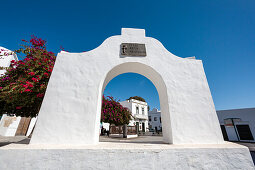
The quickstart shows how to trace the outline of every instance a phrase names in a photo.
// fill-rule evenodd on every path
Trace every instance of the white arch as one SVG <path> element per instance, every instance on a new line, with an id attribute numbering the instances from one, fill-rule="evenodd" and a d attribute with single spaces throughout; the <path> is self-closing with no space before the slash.
<path id="1" fill-rule="evenodd" d="M 101 103 L 104 90 L 107 84 L 115 77 L 121 74 L 129 72 L 137 73 L 142 75 L 149 79 L 153 83 L 157 90 L 159 96 L 161 112 L 162 120 L 163 135 L 163 139 L 165 143 L 172 143 L 172 131 L 170 117 L 168 101 L 167 93 L 167 89 L 165 83 L 160 74 L 151 67 L 147 65 L 137 62 L 128 62 L 126 63 L 120 64 L 111 69 L 105 76 L 99 93 L 99 101 L 97 102 Z M 100 105 L 100 110 L 97 111 L 97 116 L 98 121 L 100 119 L 101 111 L 101 107 Z M 96 130 L 97 133 L 99 133 L 99 130 Z M 98 124 L 97 127 L 99 127 Z"/>
<path id="2" fill-rule="evenodd" d="M 102 91 L 108 82 L 114 77 L 122 73 L 131 72 L 142 74 L 153 82 L 158 91 L 159 95 L 162 114 L 162 122 L 164 130 L 164 141 L 167 143 L 180 144 L 193 143 L 222 143 L 223 139 L 211 94 L 204 71 L 202 62 L 200 60 L 181 58 L 174 55 L 165 49 L 163 45 L 154 38 L 146 37 L 144 30 L 134 29 L 123 29 L 121 35 L 108 38 L 104 43 L 97 48 L 91 51 L 82 53 L 72 53 L 62 52 L 58 54 L 55 64 L 40 111 L 35 129 L 30 143 L 35 144 L 96 144 L 99 140 L 99 129 Z M 125 57 L 120 55 L 120 47 L 121 43 L 137 43 L 144 44 L 146 48 L 146 57 L 129 56 Z"/>

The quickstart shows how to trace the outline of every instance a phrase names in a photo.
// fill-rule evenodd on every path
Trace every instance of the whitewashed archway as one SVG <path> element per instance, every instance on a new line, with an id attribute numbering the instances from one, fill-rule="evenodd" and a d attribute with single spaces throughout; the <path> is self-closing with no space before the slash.
<path id="1" fill-rule="evenodd" d="M 179 144 L 191 143 L 195 144 L 206 143 L 222 143 L 223 140 L 213 101 L 201 61 L 194 59 L 177 57 L 165 49 L 163 45 L 156 39 L 145 36 L 145 30 L 139 29 L 122 29 L 122 34 L 117 36 L 113 36 L 107 39 L 97 48 L 91 51 L 82 53 L 71 53 L 63 52 L 59 53 L 50 79 L 42 106 L 39 114 L 37 123 L 30 144 L 96 144 L 99 140 L 99 121 L 100 117 L 102 89 L 113 77 L 125 72 L 135 72 L 144 75 L 152 81 L 157 89 L 159 94 L 161 107 L 164 118 L 162 118 L 164 131 L 164 141 L 168 143 Z M 120 45 L 123 43 L 137 43 L 145 45 L 147 55 L 144 57 L 132 56 L 125 56 L 120 55 Z"/>

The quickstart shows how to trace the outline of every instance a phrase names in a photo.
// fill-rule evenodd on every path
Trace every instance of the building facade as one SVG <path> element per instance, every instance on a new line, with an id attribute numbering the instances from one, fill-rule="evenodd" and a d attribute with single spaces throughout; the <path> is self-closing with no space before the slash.
<path id="1" fill-rule="evenodd" d="M 128 108 L 130 111 L 133 117 L 129 124 L 131 126 L 136 126 L 140 127 L 137 129 L 141 132 L 144 132 L 149 131 L 148 120 L 148 106 L 146 102 L 138 101 L 140 100 L 131 99 L 129 100 L 128 100 L 120 102 L 120 104 L 124 107 Z"/>
<path id="2" fill-rule="evenodd" d="M 217 113 L 221 128 L 223 134 L 224 140 L 231 141 L 253 142 L 255 142 L 254 137 L 255 139 L 255 108 L 245 108 L 243 109 L 222 110 L 217 111 Z"/>
<path id="3" fill-rule="evenodd" d="M 218 117 L 222 132 L 225 141 L 230 141 L 253 142 L 255 142 L 255 108 L 245 108 L 243 109 L 219 110 L 215 112 L 217 112 Z M 153 110 L 149 111 L 149 127 L 150 131 L 162 131 L 161 115 L 161 111 L 157 110 L 159 109 L 154 108 Z"/>
<path id="4" fill-rule="evenodd" d="M 8 69 L 12 60 L 18 61 L 18 59 L 16 55 L 16 54 L 9 50 L 3 47 L 0 47 L 0 76 L 3 76 L 5 74 L 7 67 Z"/>
<path id="5" fill-rule="evenodd" d="M 159 111 L 159 110 L 155 108 L 153 109 L 150 111 L 149 111 L 148 115 L 149 123 L 149 127 L 150 131 L 156 131 L 154 132 L 162 131 L 161 115 L 161 111 Z"/>

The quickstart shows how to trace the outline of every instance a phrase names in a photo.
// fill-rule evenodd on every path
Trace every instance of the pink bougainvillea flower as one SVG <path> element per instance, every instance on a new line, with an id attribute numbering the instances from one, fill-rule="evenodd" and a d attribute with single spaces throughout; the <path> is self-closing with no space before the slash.
<path id="1" fill-rule="evenodd" d="M 33 72 L 31 72 L 27 74 L 34 76 L 32 75 L 35 75 L 35 73 Z"/>
<path id="2" fill-rule="evenodd" d="M 39 98 L 41 98 L 45 95 L 41 93 L 37 94 L 38 99 Z"/>
<path id="3" fill-rule="evenodd" d="M 39 81 L 37 80 L 39 79 L 33 78 L 31 79 L 35 82 Z"/>
<path id="4" fill-rule="evenodd" d="M 23 107 L 19 106 L 15 108 L 18 110 L 22 108 Z"/>
<path id="5" fill-rule="evenodd" d="M 26 88 L 24 92 L 31 92 L 33 90 L 27 89 Z"/>

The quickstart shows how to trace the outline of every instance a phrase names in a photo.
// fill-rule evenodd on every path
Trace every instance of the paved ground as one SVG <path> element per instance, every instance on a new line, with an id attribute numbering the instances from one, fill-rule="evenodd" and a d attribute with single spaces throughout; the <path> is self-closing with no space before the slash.
<path id="1" fill-rule="evenodd" d="M 163 137 L 161 136 L 141 136 L 134 138 L 130 138 L 126 139 L 122 138 L 110 138 L 106 136 L 100 136 L 100 140 L 98 141 L 102 142 L 106 142 L 123 143 L 139 143 L 156 144 L 164 144 L 163 139 Z"/>
<path id="2" fill-rule="evenodd" d="M 0 136 L 0 147 L 3 146 L 7 145 L 11 143 L 22 144 L 28 144 L 30 140 L 31 139 L 25 136 L 16 136 L 10 137 Z"/>
<path id="3" fill-rule="evenodd" d="M 104 142 L 123 143 L 138 143 L 157 144 L 164 144 L 162 136 L 140 136 L 137 138 L 131 138 L 127 139 L 121 138 L 110 138 L 106 136 L 100 136 L 100 142 Z M 0 136 L 0 146 L 3 146 L 11 143 L 22 144 L 29 144 L 30 138 L 29 138 L 25 136 L 20 136 L 8 137 Z M 255 152 L 255 143 L 251 143 L 235 142 L 238 144 L 243 145 L 249 148 L 250 151 Z"/>
<path id="4" fill-rule="evenodd" d="M 121 138 L 110 138 L 106 136 L 100 136 L 100 142 L 105 142 L 122 143 L 137 143 L 154 144 L 163 144 L 163 137 L 161 136 L 141 136 L 137 138 L 131 138 L 127 139 Z M 18 144 L 29 144 L 30 138 L 29 138 L 25 136 L 20 136 L 8 137 L 0 136 L 0 147 L 3 146 L 13 143 Z"/>

